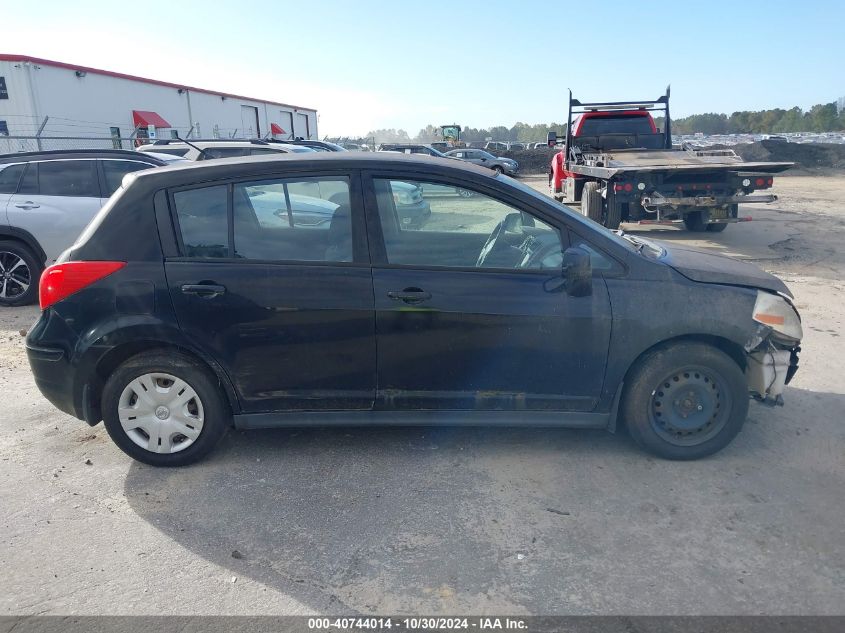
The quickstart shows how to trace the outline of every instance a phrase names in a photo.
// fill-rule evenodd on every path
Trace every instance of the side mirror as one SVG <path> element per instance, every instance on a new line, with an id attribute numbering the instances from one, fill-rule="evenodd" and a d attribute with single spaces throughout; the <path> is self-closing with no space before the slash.
<path id="1" fill-rule="evenodd" d="M 589 296 L 592 292 L 592 272 L 590 256 L 586 250 L 577 246 L 566 249 L 563 254 L 562 274 L 565 281 L 565 289 L 568 295 L 575 297 Z"/>
<path id="2" fill-rule="evenodd" d="M 486 162 L 488 159 L 483 157 L 480 159 L 482 162 Z"/>
<path id="3" fill-rule="evenodd" d="M 592 294 L 592 270 L 589 252 L 580 247 L 571 247 L 564 251 L 562 259 L 561 275 L 549 279 L 544 282 L 544 289 L 548 292 L 557 292 L 563 290 L 569 295 L 575 297 L 588 296 Z"/>

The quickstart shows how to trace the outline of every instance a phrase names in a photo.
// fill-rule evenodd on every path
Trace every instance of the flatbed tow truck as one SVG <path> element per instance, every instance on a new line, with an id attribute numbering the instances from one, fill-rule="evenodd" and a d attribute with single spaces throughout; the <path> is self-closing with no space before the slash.
<path id="1" fill-rule="evenodd" d="M 669 107 L 670 91 L 667 87 L 666 94 L 653 101 L 603 102 L 583 103 L 569 95 L 567 126 L 564 137 L 550 131 L 547 142 L 553 147 L 562 145 L 562 150 L 553 157 L 549 175 L 550 194 L 557 200 L 569 205 L 579 205 L 583 214 L 611 229 L 617 229 L 620 223 L 684 225 L 688 230 L 719 232 L 732 223 L 752 220 L 738 215 L 738 204 L 774 202 L 778 196 L 764 192 L 772 187 L 774 174 L 788 169 L 794 163 L 782 162 L 745 162 L 731 149 L 696 149 L 688 147 L 673 148 Z M 665 123 L 663 131 L 657 128 L 652 113 L 663 112 Z"/>

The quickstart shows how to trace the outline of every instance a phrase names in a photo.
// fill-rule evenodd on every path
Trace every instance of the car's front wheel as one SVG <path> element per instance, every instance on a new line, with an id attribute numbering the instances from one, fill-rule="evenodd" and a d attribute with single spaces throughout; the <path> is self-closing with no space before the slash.
<path id="1" fill-rule="evenodd" d="M 112 372 L 104 387 L 102 398 L 102 410 L 105 426 L 112 440 L 130 457 L 152 466 L 183 466 L 197 461 L 210 452 L 225 433 L 230 423 L 229 407 L 218 381 L 205 366 L 191 357 L 178 352 L 157 350 L 140 354 L 129 359 Z"/>
<path id="2" fill-rule="evenodd" d="M 689 460 L 708 456 L 727 446 L 740 431 L 747 415 L 749 397 L 744 372 L 731 357 L 715 347 L 695 342 L 683 342 L 660 347 L 648 353 L 638 361 L 627 377 L 620 413 L 633 439 L 643 448 L 654 454 L 667 459 Z"/>

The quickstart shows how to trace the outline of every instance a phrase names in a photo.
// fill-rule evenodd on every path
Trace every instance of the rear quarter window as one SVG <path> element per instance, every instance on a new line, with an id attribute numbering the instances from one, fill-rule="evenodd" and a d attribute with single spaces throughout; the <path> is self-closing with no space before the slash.
<path id="1" fill-rule="evenodd" d="M 228 198 L 228 189 L 224 184 L 196 189 L 174 192 L 173 199 L 183 245 L 184 256 L 195 258 L 224 258 L 229 256 L 228 222 L 227 218 Z"/>
<path id="2" fill-rule="evenodd" d="M 129 173 L 141 170 L 153 168 L 153 165 L 136 161 L 114 160 L 103 160 L 102 164 L 104 172 L 106 188 L 104 196 L 111 196 L 121 185 L 124 176 Z"/>

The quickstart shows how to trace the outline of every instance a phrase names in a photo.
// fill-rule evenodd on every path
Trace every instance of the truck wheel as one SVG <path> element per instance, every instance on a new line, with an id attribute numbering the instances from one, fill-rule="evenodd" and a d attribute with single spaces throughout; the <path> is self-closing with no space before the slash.
<path id="1" fill-rule="evenodd" d="M 581 211 L 583 215 L 601 224 L 602 222 L 603 199 L 598 189 L 600 185 L 596 182 L 593 181 L 585 183 L 581 199 Z"/>
<path id="2" fill-rule="evenodd" d="M 42 271 L 42 267 L 30 249 L 22 243 L 12 240 L 2 240 L 0 244 L 0 306 L 16 306 L 34 303 L 38 297 L 39 278 Z"/>
<path id="3" fill-rule="evenodd" d="M 706 226 L 706 230 L 709 232 L 722 232 L 727 228 L 728 224 L 726 223 L 711 223 Z"/>
<path id="4" fill-rule="evenodd" d="M 666 459 L 683 460 L 697 459 L 717 452 L 729 444 L 742 428 L 747 414 L 749 399 L 745 375 L 735 361 L 719 349 L 702 343 L 682 342 L 659 347 L 643 356 L 632 369 L 627 377 L 620 413 L 634 441 L 647 451 Z"/>
<path id="5" fill-rule="evenodd" d="M 695 211 L 684 215 L 683 220 L 686 229 L 693 232 L 703 232 L 707 230 L 708 225 L 709 213 L 706 211 Z"/>
<path id="6" fill-rule="evenodd" d="M 605 223 L 606 227 L 612 230 L 618 229 L 621 222 L 623 206 L 622 203 L 612 202 L 607 204 L 607 217 Z"/>

